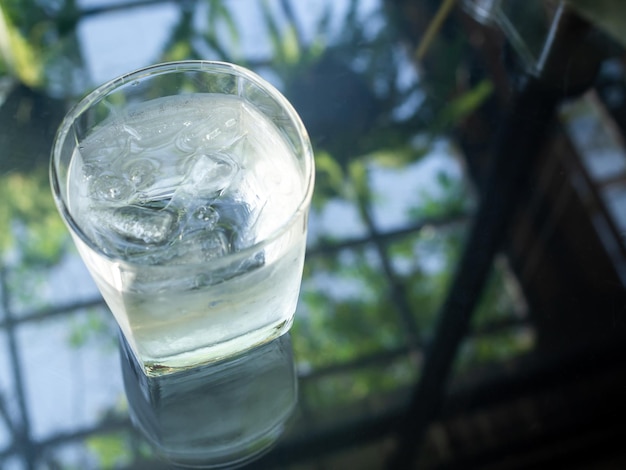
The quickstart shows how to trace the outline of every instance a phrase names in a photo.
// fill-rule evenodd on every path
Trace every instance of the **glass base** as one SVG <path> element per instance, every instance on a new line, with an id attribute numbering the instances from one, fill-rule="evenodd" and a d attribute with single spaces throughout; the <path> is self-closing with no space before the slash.
<path id="1" fill-rule="evenodd" d="M 141 357 L 131 348 L 135 357 L 146 375 L 150 377 L 156 377 L 181 371 L 216 362 L 239 355 L 273 340 L 288 332 L 293 322 L 293 315 L 290 318 L 279 323 L 247 333 L 223 342 L 194 350 L 163 358 L 155 358 Z"/>

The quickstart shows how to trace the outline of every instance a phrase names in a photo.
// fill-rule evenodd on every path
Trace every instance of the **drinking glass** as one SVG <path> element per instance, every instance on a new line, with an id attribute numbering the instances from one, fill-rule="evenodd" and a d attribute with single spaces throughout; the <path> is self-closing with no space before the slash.
<path id="1" fill-rule="evenodd" d="M 185 61 L 155 65 L 121 76 L 99 87 L 70 110 L 60 126 L 53 145 L 51 163 L 51 183 L 55 201 L 80 254 L 146 375 L 159 375 L 226 358 L 271 340 L 287 331 L 293 321 L 303 269 L 308 212 L 314 183 L 313 153 L 305 128 L 291 104 L 271 85 L 243 67 L 221 62 Z"/>

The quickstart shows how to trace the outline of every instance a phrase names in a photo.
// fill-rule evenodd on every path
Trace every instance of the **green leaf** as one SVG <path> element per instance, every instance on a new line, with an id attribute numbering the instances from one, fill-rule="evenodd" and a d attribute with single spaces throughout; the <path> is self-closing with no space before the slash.
<path id="1" fill-rule="evenodd" d="M 84 345 L 86 341 L 87 336 L 82 328 L 73 328 L 68 339 L 70 347 L 78 349 Z"/>
<path id="2" fill-rule="evenodd" d="M 234 62 L 234 57 L 239 55 L 240 37 L 238 28 L 233 16 L 222 0 L 213 0 L 209 2 L 209 13 L 208 11 L 209 25 L 204 36 L 209 46 L 217 53 L 221 60 Z M 227 47 L 223 45 L 222 35 L 217 33 L 220 24 L 224 24 L 228 32 L 228 38 L 226 39 Z M 237 62 L 243 62 L 242 59 Z"/>
<path id="3" fill-rule="evenodd" d="M 232 15 L 224 3 L 220 0 L 221 1 L 216 2 L 215 15 L 225 23 L 230 35 L 229 39 L 234 45 L 238 45 L 240 41 L 239 36 L 239 31 L 236 23 Z"/>
<path id="4" fill-rule="evenodd" d="M 335 194 L 341 194 L 345 185 L 345 176 L 342 168 L 336 160 L 328 153 L 323 151 L 318 151 L 315 156 L 316 178 L 316 194 L 323 193 L 325 190 Z"/>
<path id="5" fill-rule="evenodd" d="M 348 170 L 355 194 L 359 201 L 369 201 L 371 197 L 371 192 L 369 186 L 368 172 L 365 163 L 361 160 L 354 160 L 348 165 Z"/>
<path id="6" fill-rule="evenodd" d="M 300 50 L 300 46 L 298 42 L 297 32 L 294 25 L 290 25 L 287 29 L 284 34 L 282 44 L 282 49 L 284 52 L 284 59 L 287 64 L 294 64 L 298 63 L 301 57 Z"/>
<path id="7" fill-rule="evenodd" d="M 430 149 L 430 144 L 419 148 L 415 148 L 408 144 L 399 144 L 392 147 L 380 149 L 373 152 L 368 155 L 369 159 L 383 167 L 392 168 L 400 168 L 419 159 L 423 156 L 427 154 Z"/>
<path id="8" fill-rule="evenodd" d="M 468 116 L 482 105 L 493 92 L 493 84 L 488 80 L 483 80 L 474 87 L 452 101 L 442 109 L 439 115 L 435 120 L 434 128 L 435 132 L 440 132 L 445 129 L 458 123 Z"/>
<path id="9" fill-rule="evenodd" d="M 285 53 L 279 28 L 270 10 L 269 4 L 267 0 L 261 2 L 261 10 L 263 19 L 269 34 L 269 38 L 272 44 L 274 52 L 274 56 L 276 63 L 281 64 L 285 63 Z"/>
<path id="10" fill-rule="evenodd" d="M 568 3 L 582 16 L 586 18 L 622 45 L 626 47 L 626 2 L 623 0 L 568 0 Z"/>
<path id="11" fill-rule="evenodd" d="M 18 172 L 9 173 L 0 178 L 0 197 L 4 203 L 0 206 L 0 225 L 6 229 L 0 231 L 0 252 L 15 248 L 26 264 L 50 266 L 59 260 L 64 252 L 63 248 L 67 241 L 68 235 L 64 225 L 54 206 L 47 179 L 47 168 L 38 167 L 33 169 L 31 174 L 25 174 Z M 19 231 L 14 228 L 19 226 Z"/>
<path id="12" fill-rule="evenodd" d="M 12 18 L 7 15 L 3 8 L 0 6 L 0 37 L 0 55 L 3 61 L 22 82 L 31 87 L 38 87 L 43 83 L 44 75 L 44 66 L 42 58 L 42 50 L 27 36 L 31 31 L 23 32 L 18 26 L 12 22 Z"/>
<path id="13" fill-rule="evenodd" d="M 187 59 L 190 55 L 191 49 L 189 41 L 185 40 L 180 40 L 173 43 L 167 51 L 165 51 L 163 58 L 164 61 L 177 61 Z"/>
<path id="14" fill-rule="evenodd" d="M 128 463 L 132 460 L 125 435 L 119 434 L 110 434 L 108 435 L 97 435 L 87 439 L 87 446 L 97 457 L 99 463 L 97 468 L 106 469 L 112 469 Z"/>

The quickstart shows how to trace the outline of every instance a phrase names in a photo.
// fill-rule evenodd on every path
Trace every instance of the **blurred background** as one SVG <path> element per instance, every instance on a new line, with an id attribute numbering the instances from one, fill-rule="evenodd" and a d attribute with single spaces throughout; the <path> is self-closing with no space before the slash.
<path id="1" fill-rule="evenodd" d="M 619 1 L 419 0 L 0 0 L 0 469 L 155 469 L 168 467 L 130 422 L 114 321 L 76 252 L 54 205 L 48 183 L 49 153 L 56 128 L 69 107 L 93 88 L 121 74 L 157 62 L 188 59 L 223 60 L 249 67 L 280 89 L 301 114 L 315 147 L 316 177 L 303 285 L 291 339 L 298 382 L 298 405 L 280 441 L 250 468 L 336 469 L 341 468 L 558 468 L 626 468 L 623 436 L 626 347 L 626 82 L 625 78 L 626 6 Z"/>

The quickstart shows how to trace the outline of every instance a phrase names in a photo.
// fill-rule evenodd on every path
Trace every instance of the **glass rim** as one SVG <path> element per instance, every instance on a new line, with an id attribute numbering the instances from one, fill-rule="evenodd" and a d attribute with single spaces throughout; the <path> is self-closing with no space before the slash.
<path id="1" fill-rule="evenodd" d="M 80 115 L 114 91 L 127 84 L 139 79 L 170 73 L 185 72 L 222 72 L 243 78 L 255 84 L 278 102 L 296 129 L 303 155 L 305 191 L 298 205 L 289 218 L 269 235 L 253 244 L 235 252 L 211 260 L 212 264 L 217 267 L 239 258 L 245 258 L 278 239 L 292 227 L 303 213 L 307 211 L 312 197 L 315 176 L 313 151 L 308 133 L 300 117 L 291 104 L 278 89 L 254 72 L 239 65 L 221 61 L 199 60 L 185 60 L 159 63 L 137 69 L 114 78 L 97 87 L 71 107 L 63 119 L 54 137 L 50 160 L 49 175 L 55 203 L 65 223 L 71 232 L 80 238 L 88 247 L 107 259 L 129 265 L 141 264 L 130 262 L 120 257 L 106 253 L 87 235 L 72 215 L 67 204 L 67 187 L 63 192 L 59 179 L 59 169 L 62 150 L 73 124 Z M 153 268 L 162 268 L 205 265 L 207 261 L 184 263 L 177 266 L 145 264 Z"/>

